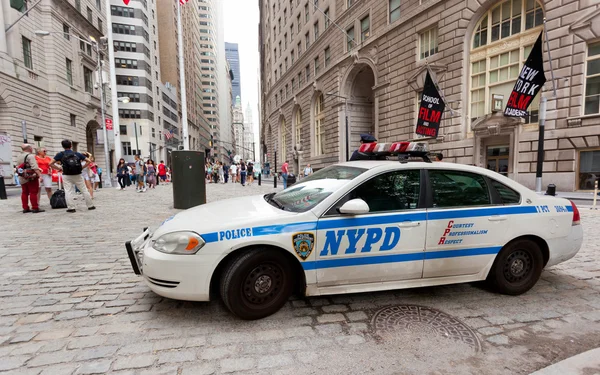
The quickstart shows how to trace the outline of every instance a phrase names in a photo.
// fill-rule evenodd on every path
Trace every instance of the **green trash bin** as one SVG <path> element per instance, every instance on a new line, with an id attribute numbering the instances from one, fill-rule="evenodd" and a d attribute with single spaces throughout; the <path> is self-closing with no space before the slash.
<path id="1" fill-rule="evenodd" d="M 174 208 L 179 209 L 186 209 L 206 203 L 205 168 L 205 157 L 204 153 L 197 151 L 172 151 L 172 180 L 173 188 Z"/>

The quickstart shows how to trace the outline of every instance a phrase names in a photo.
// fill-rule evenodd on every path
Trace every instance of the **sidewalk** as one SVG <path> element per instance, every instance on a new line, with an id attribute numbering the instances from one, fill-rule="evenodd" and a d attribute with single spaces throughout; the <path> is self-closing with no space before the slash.
<path id="1" fill-rule="evenodd" d="M 535 372 L 529 375 L 583 375 L 600 373 L 600 348 L 596 348 L 569 358 Z"/>

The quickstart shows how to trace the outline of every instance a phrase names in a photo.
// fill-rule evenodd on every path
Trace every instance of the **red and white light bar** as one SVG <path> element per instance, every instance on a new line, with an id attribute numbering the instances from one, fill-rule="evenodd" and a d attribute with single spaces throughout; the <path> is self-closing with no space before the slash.
<path id="1" fill-rule="evenodd" d="M 427 144 L 418 142 L 404 142 L 382 143 L 374 143 L 365 143 L 361 145 L 358 151 L 363 154 L 370 155 L 390 155 L 407 154 L 409 155 L 414 154 L 420 156 L 429 152 Z"/>

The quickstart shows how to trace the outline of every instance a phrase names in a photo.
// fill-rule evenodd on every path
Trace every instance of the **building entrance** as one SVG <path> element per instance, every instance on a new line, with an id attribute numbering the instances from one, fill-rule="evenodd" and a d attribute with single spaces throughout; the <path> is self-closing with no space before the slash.
<path id="1" fill-rule="evenodd" d="M 486 163 L 487 169 L 489 169 L 499 173 L 505 176 L 508 176 L 509 166 L 509 146 L 488 146 L 487 150 Z"/>

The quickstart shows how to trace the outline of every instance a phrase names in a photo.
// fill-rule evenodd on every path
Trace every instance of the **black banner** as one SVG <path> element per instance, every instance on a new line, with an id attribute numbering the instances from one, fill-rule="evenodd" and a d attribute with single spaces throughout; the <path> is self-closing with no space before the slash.
<path id="1" fill-rule="evenodd" d="M 426 77 L 419 110 L 416 130 L 416 134 L 423 135 L 430 137 L 437 138 L 442 115 L 445 108 L 445 104 L 432 80 L 428 70 Z"/>
<path id="2" fill-rule="evenodd" d="M 541 32 L 531 51 L 519 75 L 515 85 L 508 99 L 504 114 L 505 116 L 516 117 L 523 117 L 527 115 L 527 109 L 546 81 L 543 65 L 542 44 L 542 34 Z"/>

